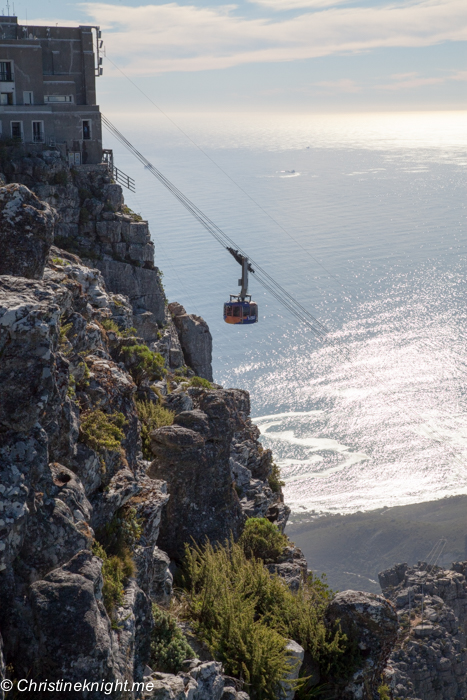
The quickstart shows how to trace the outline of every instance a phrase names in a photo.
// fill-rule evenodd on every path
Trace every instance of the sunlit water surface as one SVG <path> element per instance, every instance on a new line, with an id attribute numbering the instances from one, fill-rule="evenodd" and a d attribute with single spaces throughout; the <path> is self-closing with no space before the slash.
<path id="1" fill-rule="evenodd" d="M 207 319 L 214 338 L 214 373 L 217 382 L 250 390 L 253 416 L 262 430 L 264 445 L 274 451 L 286 482 L 285 497 L 295 512 L 349 512 L 417 502 L 467 492 L 466 307 L 466 113 L 368 114 L 364 115 L 174 115 L 177 124 L 204 150 L 204 154 L 160 115 L 107 114 L 127 137 L 171 180 L 330 329 L 326 344 L 321 344 L 252 280 L 251 291 L 260 306 L 261 323 L 240 329 L 222 323 L 222 303 L 237 291 L 238 265 L 123 148 L 111 140 L 118 166 L 135 178 L 138 193 L 126 197 L 128 205 L 149 220 L 168 297 Z M 244 194 L 209 158 L 245 190 Z"/>

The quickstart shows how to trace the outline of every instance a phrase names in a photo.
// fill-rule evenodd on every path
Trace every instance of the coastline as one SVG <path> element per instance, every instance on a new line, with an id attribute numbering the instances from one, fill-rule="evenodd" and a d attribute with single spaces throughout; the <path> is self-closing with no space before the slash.
<path id="1" fill-rule="evenodd" d="M 373 511 L 342 515 L 323 516 L 311 520 L 309 516 L 291 515 L 293 522 L 287 526 L 286 533 L 303 552 L 310 569 L 319 574 L 326 573 L 328 584 L 335 590 L 355 589 L 376 593 L 381 593 L 377 574 L 397 562 L 406 562 L 410 565 L 427 559 L 434 545 L 443 537 L 448 541 L 437 563 L 449 569 L 452 562 L 466 559 L 465 544 L 467 529 L 467 494 L 410 505 L 381 508 Z"/>

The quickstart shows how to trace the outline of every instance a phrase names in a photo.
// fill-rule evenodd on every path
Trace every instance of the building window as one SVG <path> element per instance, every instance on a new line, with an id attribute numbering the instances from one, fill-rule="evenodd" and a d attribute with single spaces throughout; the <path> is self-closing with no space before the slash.
<path id="1" fill-rule="evenodd" d="M 90 140 L 91 138 L 91 124 L 90 120 L 83 120 L 82 125 L 82 129 L 83 137 L 82 135 L 83 140 Z"/>
<path id="2" fill-rule="evenodd" d="M 23 104 L 26 105 L 32 105 L 34 104 L 33 93 L 32 91 L 24 91 L 23 94 Z"/>
<path id="3" fill-rule="evenodd" d="M 34 143 L 44 143 L 44 121 L 32 121 L 32 134 Z"/>
<path id="4" fill-rule="evenodd" d="M 73 103 L 73 96 L 71 95 L 47 95 L 45 96 L 44 97 L 44 102 L 47 103 Z"/>
<path id="5" fill-rule="evenodd" d="M 0 61 L 0 82 L 13 82 L 12 69 L 12 63 L 9 61 Z"/>
<path id="6" fill-rule="evenodd" d="M 9 92 L 7 93 L 0 93 L 0 105 L 13 105 L 13 93 Z"/>
<path id="7" fill-rule="evenodd" d="M 11 135 L 12 139 L 18 140 L 21 141 L 23 140 L 23 130 L 22 126 L 23 126 L 21 121 L 13 121 L 9 124 L 11 124 Z"/>

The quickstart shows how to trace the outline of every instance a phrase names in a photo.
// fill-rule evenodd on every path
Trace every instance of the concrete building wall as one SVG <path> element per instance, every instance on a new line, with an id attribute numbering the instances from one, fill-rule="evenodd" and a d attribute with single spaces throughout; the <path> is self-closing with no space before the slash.
<path id="1" fill-rule="evenodd" d="M 95 77 L 98 70 L 94 47 L 97 28 L 85 26 L 75 27 L 65 27 L 19 26 L 15 17 L 0 17 L 0 115 L 2 135 L 6 137 L 17 136 L 21 131 L 21 138 L 26 142 L 40 142 L 42 138 L 46 144 L 57 145 L 63 153 L 80 154 L 76 162 L 89 163 L 99 163 L 102 157 L 102 139 L 100 113 L 96 101 L 96 90 Z M 11 67 L 12 80 L 7 79 L 10 73 L 1 72 L 1 64 Z"/>

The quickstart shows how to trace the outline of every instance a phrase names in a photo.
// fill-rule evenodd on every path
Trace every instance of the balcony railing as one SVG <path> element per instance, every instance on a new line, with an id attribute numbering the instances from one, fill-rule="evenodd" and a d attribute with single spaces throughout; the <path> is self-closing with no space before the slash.
<path id="1" fill-rule="evenodd" d="M 0 71 L 0 82 L 14 82 L 14 79 L 12 74 L 11 71 Z"/>

